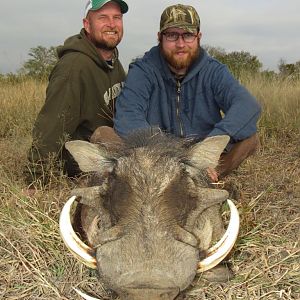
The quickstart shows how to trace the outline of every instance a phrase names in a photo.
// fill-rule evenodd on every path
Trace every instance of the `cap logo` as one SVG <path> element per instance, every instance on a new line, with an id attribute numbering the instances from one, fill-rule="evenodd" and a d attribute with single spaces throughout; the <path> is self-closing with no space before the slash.
<path id="1" fill-rule="evenodd" d="M 163 12 L 161 16 L 160 27 L 160 32 L 161 32 L 171 27 L 176 27 L 184 29 L 190 32 L 196 32 L 200 27 L 200 19 L 196 11 L 193 6 L 186 5 L 176 4 L 178 5 L 173 5 L 166 8 Z"/>
<path id="2" fill-rule="evenodd" d="M 173 8 L 170 13 L 170 19 L 173 19 L 175 21 L 184 21 L 185 19 L 186 13 L 181 10 Z"/>

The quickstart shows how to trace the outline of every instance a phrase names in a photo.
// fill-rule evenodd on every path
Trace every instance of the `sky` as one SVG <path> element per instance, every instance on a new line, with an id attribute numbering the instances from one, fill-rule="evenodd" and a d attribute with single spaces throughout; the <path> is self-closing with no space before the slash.
<path id="1" fill-rule="evenodd" d="M 300 60 L 300 19 L 299 15 L 300 9 L 300 0 L 189 0 L 126 0 L 130 10 L 123 16 L 124 24 L 124 37 L 118 47 L 120 54 L 120 59 L 126 70 L 131 60 L 142 55 L 157 43 L 157 35 L 161 13 L 167 6 L 180 3 L 194 6 L 198 12 L 201 20 L 202 44 L 223 48 L 228 52 L 235 51 L 246 51 L 258 58 L 263 65 L 263 69 L 277 70 L 278 63 L 282 59 L 287 63 L 294 63 Z M 16 72 L 29 58 L 28 54 L 31 48 L 39 46 L 49 47 L 61 45 L 67 37 L 78 33 L 82 27 L 82 21 L 86 0 L 18 0 L 14 2 L 6 0 L 0 0 L 0 73 Z"/>

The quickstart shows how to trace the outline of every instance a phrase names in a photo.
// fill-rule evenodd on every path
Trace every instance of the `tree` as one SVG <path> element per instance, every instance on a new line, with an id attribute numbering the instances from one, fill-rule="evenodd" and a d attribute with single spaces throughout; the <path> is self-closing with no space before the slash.
<path id="1" fill-rule="evenodd" d="M 31 48 L 28 54 L 31 58 L 25 62 L 23 66 L 20 71 L 20 73 L 36 78 L 43 79 L 47 77 L 50 73 L 58 59 L 56 49 L 56 47 L 51 47 L 47 48 L 42 46 L 38 46 L 34 48 Z"/>
<path id="2" fill-rule="evenodd" d="M 242 51 L 238 52 L 239 51 L 235 51 L 230 53 L 226 55 L 227 64 L 235 76 L 240 77 L 242 74 L 247 73 L 252 75 L 253 74 L 258 73 L 262 65 L 261 63 L 256 56 L 252 56 L 249 52 Z"/>
<path id="3" fill-rule="evenodd" d="M 257 57 L 252 55 L 248 52 L 242 51 L 236 51 L 227 53 L 224 49 L 217 47 L 219 48 L 208 46 L 204 46 L 209 55 L 215 58 L 222 63 L 227 65 L 229 69 L 235 77 L 240 78 L 242 74 L 253 74 L 258 73 L 261 67 L 262 67 L 262 63 L 258 59 Z"/>
<path id="4" fill-rule="evenodd" d="M 226 53 L 225 49 L 224 49 L 220 47 L 215 47 L 207 45 L 203 45 L 204 48 L 210 56 L 211 56 L 223 63 L 224 60 L 225 62 Z"/>
<path id="5" fill-rule="evenodd" d="M 295 62 L 297 63 L 292 64 L 288 64 L 284 61 L 286 60 L 281 59 L 279 62 L 278 67 L 279 71 L 279 75 L 283 77 L 288 77 L 292 79 L 299 79 L 300 77 L 300 61 Z"/>

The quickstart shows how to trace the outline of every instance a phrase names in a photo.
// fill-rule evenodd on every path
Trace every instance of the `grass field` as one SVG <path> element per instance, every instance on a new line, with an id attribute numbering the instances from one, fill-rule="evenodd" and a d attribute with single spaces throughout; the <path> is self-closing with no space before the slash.
<path id="1" fill-rule="evenodd" d="M 258 99 L 263 107 L 263 114 L 259 124 L 261 147 L 257 154 L 249 159 L 236 171 L 224 180 L 224 188 L 228 189 L 239 210 L 241 218 L 241 229 L 234 253 L 230 261 L 235 276 L 230 282 L 222 284 L 207 283 L 198 276 L 184 298 L 197 300 L 204 299 L 214 300 L 229 299 L 270 300 L 277 299 L 300 300 L 300 82 L 292 82 L 287 80 L 256 78 L 248 78 L 243 81 L 249 89 Z M 68 196 L 73 184 L 63 177 L 53 178 L 50 186 L 40 188 L 34 196 L 28 197 L 21 190 L 26 187 L 22 173 L 26 162 L 26 152 L 31 142 L 30 133 L 33 122 L 43 102 L 46 85 L 29 80 L 14 83 L 0 82 L 0 232 L 0 299 L 79 299 L 71 287 L 79 287 L 89 293 L 102 299 L 115 299 L 114 295 L 104 290 L 97 279 L 96 273 L 78 263 L 64 246 L 58 231 L 58 220 L 60 211 Z"/>

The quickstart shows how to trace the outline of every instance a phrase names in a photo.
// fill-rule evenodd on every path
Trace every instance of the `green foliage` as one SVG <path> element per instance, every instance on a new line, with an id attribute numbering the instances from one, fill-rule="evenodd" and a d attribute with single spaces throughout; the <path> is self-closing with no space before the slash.
<path id="1" fill-rule="evenodd" d="M 204 46 L 209 55 L 215 58 L 219 61 L 226 65 L 235 77 L 239 79 L 244 74 L 252 75 L 259 72 L 261 67 L 262 67 L 262 63 L 258 59 L 257 57 L 252 55 L 248 52 L 242 51 L 236 51 L 227 53 L 224 49 L 217 47 L 208 46 Z"/>
<path id="2" fill-rule="evenodd" d="M 58 59 L 56 49 L 57 48 L 52 46 L 48 48 L 42 46 L 38 46 L 34 48 L 31 48 L 29 54 L 28 54 L 31 58 L 25 62 L 23 66 L 20 70 L 20 73 L 34 78 L 43 79 L 47 78 L 56 63 Z"/>
<path id="3" fill-rule="evenodd" d="M 215 47 L 207 45 L 204 45 L 203 47 L 207 52 L 209 55 L 220 61 L 222 61 L 226 55 L 226 50 L 220 47 Z"/>
<path id="4" fill-rule="evenodd" d="M 259 73 L 263 75 L 264 78 L 269 79 L 273 79 L 278 76 L 277 72 L 266 70 L 261 71 L 262 64 L 257 57 L 245 51 L 238 51 L 228 52 L 223 48 L 204 45 L 203 47 L 208 53 L 208 54 L 227 66 L 234 76 L 239 80 L 245 76 L 251 76 Z M 48 48 L 42 46 L 38 46 L 30 49 L 28 54 L 31 58 L 27 60 L 17 74 L 10 73 L 8 74 L 0 74 L 0 82 L 20 82 L 24 80 L 24 78 L 29 77 L 37 79 L 47 79 L 58 59 L 57 54 L 57 47 L 52 46 Z M 293 64 L 287 64 L 282 58 L 278 64 L 279 74 L 280 77 L 299 80 L 300 78 L 300 60 Z M 133 62 L 143 56 L 137 56 L 130 61 Z"/>

